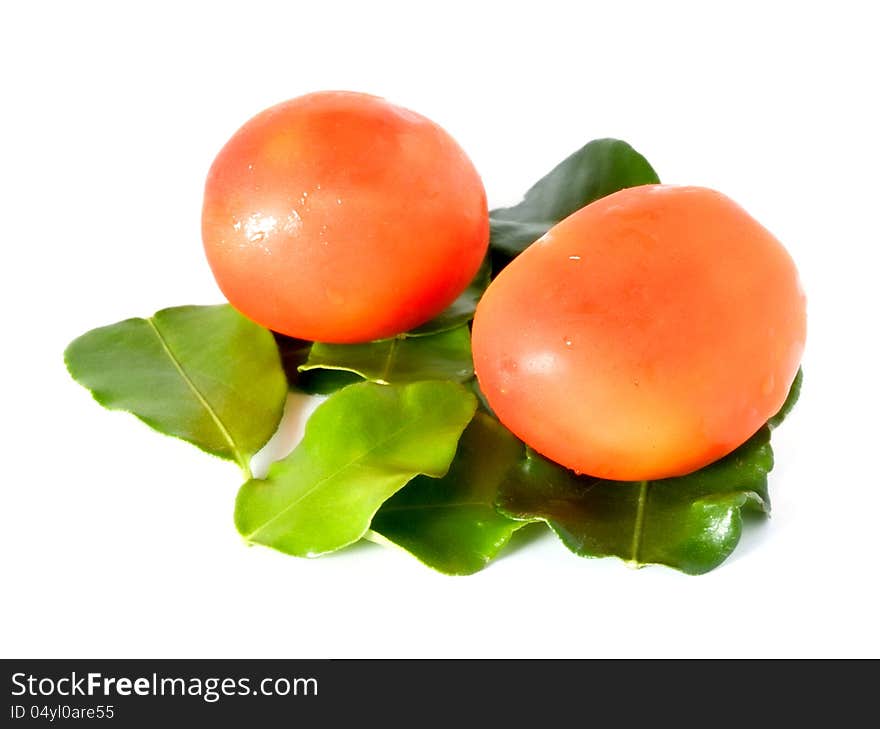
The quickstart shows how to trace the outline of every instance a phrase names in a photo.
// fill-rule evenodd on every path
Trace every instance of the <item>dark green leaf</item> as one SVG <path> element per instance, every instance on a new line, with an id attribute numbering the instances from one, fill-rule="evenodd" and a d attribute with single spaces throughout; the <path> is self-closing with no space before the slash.
<path id="1" fill-rule="evenodd" d="M 472 319 L 478 302 L 488 286 L 491 272 L 490 260 L 488 256 L 484 260 L 474 278 L 467 288 L 462 292 L 454 302 L 436 317 L 425 324 L 409 332 L 404 336 L 411 337 L 422 336 L 459 327 Z"/>
<path id="2" fill-rule="evenodd" d="M 276 332 L 272 332 L 275 339 L 285 374 L 291 387 L 296 387 L 299 374 L 298 367 L 306 362 L 312 346 L 312 342 L 286 336 Z"/>
<path id="3" fill-rule="evenodd" d="M 278 352 L 270 332 L 247 319 L 228 305 L 212 306 L 185 306 L 161 310 L 148 319 L 135 318 L 90 331 L 73 341 L 65 352 L 65 361 L 72 377 L 91 391 L 95 399 L 107 408 L 129 411 L 159 432 L 178 437 L 222 458 L 233 460 L 249 475 L 249 460 L 275 432 L 283 411 L 287 388 Z"/>
<path id="4" fill-rule="evenodd" d="M 506 480 L 500 491 L 498 504 L 501 511 L 512 518 L 546 521 L 570 550 L 584 557 L 616 556 L 635 566 L 653 563 L 667 565 L 690 574 L 700 574 L 714 569 L 728 557 L 739 541 L 742 523 L 741 509 L 749 507 L 768 513 L 767 475 L 774 465 L 768 427 L 763 427 L 757 434 L 730 455 L 690 475 L 649 482 L 616 482 L 580 476 L 532 452 Z"/>
<path id="5" fill-rule="evenodd" d="M 494 417 L 496 417 L 494 412 L 488 402 L 488 401 L 479 384 L 479 381 L 476 377 L 469 383 L 472 390 L 477 397 L 481 409 Z"/>
<path id="6" fill-rule="evenodd" d="M 429 335 L 410 338 L 404 335 L 389 339 L 360 344 L 329 344 L 317 343 L 313 345 L 306 363 L 298 367 L 302 373 L 317 369 L 341 370 L 355 373 L 367 380 L 381 384 L 398 384 L 429 380 L 448 380 L 463 382 L 473 377 L 469 330 L 466 324 L 453 329 Z"/>
<path id="7" fill-rule="evenodd" d="M 412 554 L 427 565 L 447 574 L 462 575 L 473 573 L 483 568 L 509 540 L 511 535 L 525 523 L 502 516 L 494 507 L 499 486 L 505 474 L 522 459 L 523 444 L 495 419 L 478 411 L 461 437 L 455 458 L 446 476 L 440 479 L 419 476 L 387 501 L 373 518 L 372 529 Z"/>
<path id="8" fill-rule="evenodd" d="M 557 223 L 591 202 L 625 188 L 659 183 L 659 178 L 645 158 L 625 142 L 614 139 L 599 139 L 591 142 L 567 158 L 527 191 L 523 200 L 515 206 L 493 210 L 490 214 L 491 233 L 490 244 L 496 269 L 520 253 Z"/>
<path id="9" fill-rule="evenodd" d="M 774 429 L 780 425 L 786 418 L 793 408 L 799 398 L 803 377 L 802 368 L 799 368 L 785 401 L 777 414 L 772 417 L 768 422 L 769 428 Z"/>
<path id="10" fill-rule="evenodd" d="M 298 368 L 307 362 L 313 343 L 309 341 L 296 339 L 273 332 L 281 357 L 282 362 L 289 386 L 294 389 L 313 395 L 325 395 L 330 394 L 345 386 L 359 382 L 364 378 L 351 371 L 324 369 L 317 369 L 301 372 Z"/>
<path id="11" fill-rule="evenodd" d="M 322 369 L 314 369 L 308 371 L 300 372 L 296 382 L 296 387 L 306 393 L 314 395 L 329 395 L 346 386 L 363 381 L 362 377 L 356 373 L 344 370 Z"/>
<path id="12" fill-rule="evenodd" d="M 419 473 L 442 478 L 452 461 L 460 435 L 474 414 L 476 398 L 462 386 L 451 382 L 420 382 L 403 386 L 383 386 L 363 382 L 338 390 L 316 409 L 307 424 L 304 438 L 288 457 L 271 465 L 266 479 L 251 479 L 240 488 L 235 507 L 236 528 L 249 542 L 262 544 L 295 556 L 315 556 L 336 550 L 360 539 L 368 531 L 371 520 L 381 504 Z"/>

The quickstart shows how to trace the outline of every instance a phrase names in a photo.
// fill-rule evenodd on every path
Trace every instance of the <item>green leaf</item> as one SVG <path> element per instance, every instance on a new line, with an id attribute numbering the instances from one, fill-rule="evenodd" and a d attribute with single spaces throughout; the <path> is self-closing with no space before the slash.
<path id="1" fill-rule="evenodd" d="M 382 505 L 372 522 L 372 529 L 391 542 L 405 549 L 427 565 L 447 574 L 458 575 L 472 574 L 486 566 L 524 523 L 504 517 L 494 507 L 499 486 L 506 473 L 522 459 L 523 444 L 495 419 L 478 411 L 461 437 L 456 455 L 446 476 L 440 479 L 419 476 Z"/>
<path id="2" fill-rule="evenodd" d="M 251 543 L 263 544 L 289 554 L 310 557 L 333 551 L 361 539 L 380 505 L 419 473 L 437 478 L 444 476 L 454 455 L 460 435 L 475 412 L 476 398 L 462 386 L 451 382 L 422 382 L 401 386 L 384 386 L 362 382 L 339 390 L 318 407 L 307 422 L 304 438 L 288 457 L 272 465 L 265 479 L 251 479 L 240 488 L 235 507 L 235 523 L 240 533 Z"/>
<path id="3" fill-rule="evenodd" d="M 803 373 L 802 368 L 799 368 L 785 401 L 777 414 L 772 417 L 768 422 L 769 427 L 773 429 L 777 428 L 787 417 L 793 408 L 799 398 L 803 377 Z"/>
<path id="4" fill-rule="evenodd" d="M 470 321 L 473 317 L 479 300 L 489 285 L 491 269 L 490 260 L 488 255 L 484 260 L 471 283 L 458 297 L 454 302 L 436 317 L 418 328 L 406 333 L 406 337 L 415 337 L 427 335 L 456 328 Z"/>
<path id="5" fill-rule="evenodd" d="M 207 452 L 238 463 L 248 476 L 250 458 L 267 442 L 278 426 L 283 411 L 287 388 L 277 348 L 269 331 L 252 322 L 227 305 L 211 306 L 185 306 L 161 310 L 148 319 L 135 318 L 90 331 L 73 341 L 65 351 L 65 362 L 72 377 L 91 391 L 95 399 L 106 408 L 131 412 L 155 430 L 187 441 Z"/>
<path id="6" fill-rule="evenodd" d="M 496 265 L 506 263 L 543 235 L 555 224 L 591 202 L 625 188 L 659 183 L 659 177 L 644 157 L 623 141 L 614 139 L 601 139 L 592 141 L 567 158 L 529 189 L 520 203 L 512 207 L 493 210 L 490 214 L 491 235 L 490 244 Z"/>
<path id="7" fill-rule="evenodd" d="M 312 346 L 307 362 L 299 367 L 300 372 L 307 372 L 319 368 L 352 372 L 367 380 L 381 384 L 400 384 L 428 380 L 449 380 L 457 382 L 464 382 L 473 376 L 469 329 L 466 324 L 450 330 L 413 338 L 403 335 L 389 339 L 360 344 L 332 344 L 316 343 Z"/>
<path id="8" fill-rule="evenodd" d="M 507 478 L 500 491 L 498 505 L 501 511 L 512 518 L 545 521 L 572 552 L 585 557 L 617 556 L 635 566 L 647 564 L 663 564 L 690 574 L 702 574 L 720 565 L 732 552 L 740 538 L 742 523 L 741 509 L 749 508 L 768 513 L 767 475 L 774 463 L 769 440 L 770 429 L 764 426 L 756 435 L 728 456 L 690 475 L 648 482 L 619 482 L 579 476 L 533 452 Z"/>

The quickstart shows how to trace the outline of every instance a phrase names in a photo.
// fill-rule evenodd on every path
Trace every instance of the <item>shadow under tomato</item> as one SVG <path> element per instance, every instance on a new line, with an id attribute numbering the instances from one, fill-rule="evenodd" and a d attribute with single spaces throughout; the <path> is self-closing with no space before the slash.
<path id="1" fill-rule="evenodd" d="M 313 342 L 289 337 L 272 331 L 275 338 L 288 384 L 289 389 L 306 393 L 312 395 L 328 395 L 345 386 L 363 380 L 360 376 L 352 372 L 319 368 L 301 373 L 298 368 L 307 361 Z"/>

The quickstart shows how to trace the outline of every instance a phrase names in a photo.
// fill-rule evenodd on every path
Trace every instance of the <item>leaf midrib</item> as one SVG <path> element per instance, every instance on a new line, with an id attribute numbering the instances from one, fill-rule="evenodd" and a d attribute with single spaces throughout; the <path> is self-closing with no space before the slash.
<path id="1" fill-rule="evenodd" d="M 631 548 L 631 562 L 635 564 L 639 564 L 639 553 L 641 546 L 644 529 L 645 513 L 649 481 L 643 479 L 640 484 Z"/>
<path id="2" fill-rule="evenodd" d="M 251 478 L 250 468 L 247 459 L 237 444 L 231 433 L 218 414 L 196 386 L 171 348 L 156 322 L 154 317 L 148 317 L 146 321 L 156 336 L 163 350 L 181 377 L 203 408 L 207 411 L 222 437 L 230 447 L 235 459 L 247 478 Z"/>
<path id="3" fill-rule="evenodd" d="M 377 381 L 380 384 L 389 384 L 388 379 L 397 356 L 397 352 L 402 338 L 401 336 L 395 336 L 391 341 L 389 350 L 385 364 L 381 374 Z"/>

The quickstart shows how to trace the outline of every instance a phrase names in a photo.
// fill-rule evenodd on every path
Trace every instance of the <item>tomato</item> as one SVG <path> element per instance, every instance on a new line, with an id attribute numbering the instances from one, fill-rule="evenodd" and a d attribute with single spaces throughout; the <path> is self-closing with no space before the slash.
<path id="1" fill-rule="evenodd" d="M 473 330 L 473 352 L 479 384 L 500 421 L 539 453 L 577 472 L 614 480 L 656 479 L 686 474 L 721 458 L 748 439 L 782 406 L 798 368 L 805 342 L 805 300 L 792 259 L 771 234 L 726 196 L 706 188 L 651 185 L 621 191 L 592 203 L 559 223 L 501 272 L 478 305 Z"/>
<path id="2" fill-rule="evenodd" d="M 206 182 L 202 222 L 204 249 L 216 280 L 230 303 L 255 322 L 290 336 L 327 342 L 357 342 L 389 337 L 422 324 L 448 306 L 472 279 L 488 249 L 488 214 L 484 187 L 472 163 L 451 136 L 429 119 L 373 96 L 348 92 L 318 92 L 284 102 L 258 114 L 235 133 L 214 161 Z"/>

